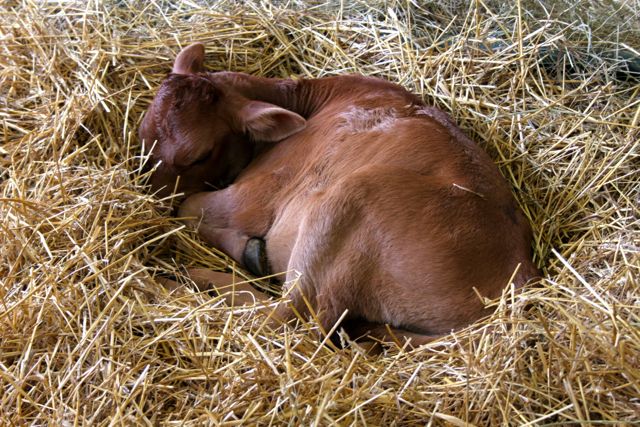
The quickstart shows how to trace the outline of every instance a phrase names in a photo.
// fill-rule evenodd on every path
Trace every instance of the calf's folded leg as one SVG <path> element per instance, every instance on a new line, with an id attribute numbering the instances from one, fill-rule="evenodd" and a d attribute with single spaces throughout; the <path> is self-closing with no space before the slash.
<path id="1" fill-rule="evenodd" d="M 236 307 L 266 302 L 271 299 L 268 295 L 256 289 L 249 283 L 240 278 L 234 274 L 214 271 L 202 268 L 191 268 L 186 270 L 188 276 L 192 281 L 200 292 L 214 291 L 219 295 L 223 296 L 227 305 L 231 307 Z M 158 282 L 171 291 L 181 288 L 183 285 L 173 280 L 166 278 L 157 278 Z"/>
<path id="2" fill-rule="evenodd" d="M 231 307 L 249 305 L 269 301 L 270 297 L 266 294 L 256 289 L 249 283 L 230 273 L 217 272 L 206 269 L 196 268 L 187 269 L 188 276 L 196 285 L 200 291 L 212 290 L 225 298 L 225 302 Z"/>
<path id="3" fill-rule="evenodd" d="M 186 199 L 179 209 L 179 216 L 183 218 L 186 224 L 197 230 L 202 238 L 214 247 L 224 252 L 256 276 L 267 276 L 270 272 L 265 243 L 260 237 L 260 230 L 266 226 L 261 224 L 259 218 L 256 224 L 244 224 L 243 218 L 248 217 L 242 208 L 244 204 L 233 187 L 228 187 L 227 189 L 213 192 L 198 193 Z"/>

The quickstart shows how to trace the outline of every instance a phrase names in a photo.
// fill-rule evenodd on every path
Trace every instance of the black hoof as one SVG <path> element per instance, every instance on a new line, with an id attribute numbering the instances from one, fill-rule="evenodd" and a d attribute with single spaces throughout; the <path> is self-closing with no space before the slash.
<path id="1" fill-rule="evenodd" d="M 269 275 L 270 271 L 266 251 L 266 245 L 263 239 L 257 238 L 252 238 L 247 241 L 243 256 L 243 264 L 250 273 L 258 277 L 263 277 Z"/>

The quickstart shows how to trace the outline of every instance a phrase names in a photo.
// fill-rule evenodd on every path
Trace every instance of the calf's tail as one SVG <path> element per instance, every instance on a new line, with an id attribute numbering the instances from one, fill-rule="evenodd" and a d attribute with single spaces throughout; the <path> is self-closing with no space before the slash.
<path id="1" fill-rule="evenodd" d="M 442 334 L 437 335 L 423 334 L 394 327 L 389 325 L 369 322 L 357 319 L 344 321 L 342 327 L 350 338 L 358 342 L 370 341 L 379 342 L 385 344 L 395 344 L 400 347 L 415 348 L 432 342 L 442 337 Z"/>

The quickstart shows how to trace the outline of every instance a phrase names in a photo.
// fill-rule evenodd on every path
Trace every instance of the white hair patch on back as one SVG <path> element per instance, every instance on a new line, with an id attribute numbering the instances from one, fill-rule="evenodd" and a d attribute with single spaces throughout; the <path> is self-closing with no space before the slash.
<path id="1" fill-rule="evenodd" d="M 395 108 L 378 107 L 376 108 L 366 108 L 358 106 L 352 106 L 350 109 L 340 114 L 341 121 L 338 126 L 352 133 L 357 133 L 377 131 L 385 131 L 391 128 L 398 118 Z"/>

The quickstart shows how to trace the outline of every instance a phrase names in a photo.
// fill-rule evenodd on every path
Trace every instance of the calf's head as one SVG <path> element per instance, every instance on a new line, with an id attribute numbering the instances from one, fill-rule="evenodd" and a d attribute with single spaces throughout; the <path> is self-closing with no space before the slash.
<path id="1" fill-rule="evenodd" d="M 173 191 L 189 193 L 222 187 L 230 183 L 253 158 L 256 142 L 273 142 L 281 140 L 303 129 L 306 121 L 297 114 L 273 104 L 252 98 L 245 87 L 242 93 L 229 82 L 234 80 L 218 78 L 218 73 L 206 73 L 203 68 L 204 48 L 203 44 L 194 44 L 182 50 L 176 59 L 171 73 L 162 83 L 139 128 L 139 138 L 144 141 L 145 149 L 150 155 L 150 165 L 158 165 L 150 177 L 151 189 L 161 195 L 168 195 Z"/>

